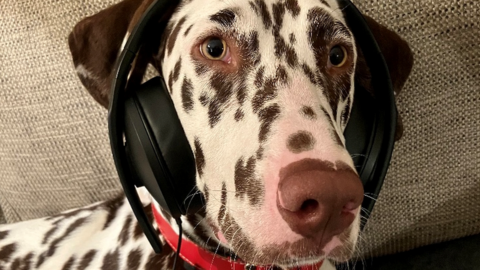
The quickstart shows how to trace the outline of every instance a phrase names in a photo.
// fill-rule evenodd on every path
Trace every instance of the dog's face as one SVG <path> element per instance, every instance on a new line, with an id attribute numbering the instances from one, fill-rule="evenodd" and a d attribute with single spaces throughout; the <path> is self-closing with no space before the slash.
<path id="1" fill-rule="evenodd" d="M 203 192 L 206 200 L 205 219 L 213 236 L 218 240 L 219 244 L 229 248 L 245 261 L 257 264 L 272 264 L 290 266 L 314 263 L 327 256 L 335 260 L 345 260 L 351 256 L 359 232 L 360 206 L 363 196 L 363 188 L 345 146 L 343 131 L 348 121 L 353 100 L 355 78 L 361 65 L 353 36 L 345 22 L 342 12 L 335 1 L 285 0 L 227 1 L 214 0 L 185 1 L 176 9 L 163 36 L 160 47 L 151 60 L 165 79 L 196 160 L 198 190 Z M 89 67 L 89 60 L 81 55 L 82 51 L 77 44 L 80 34 L 85 35 L 85 26 L 77 28 L 69 39 L 80 78 L 97 99 L 105 104 L 108 76 L 97 76 L 99 67 Z M 114 49 L 105 49 L 118 54 L 119 37 L 111 37 Z M 133 5 L 131 0 L 123 4 Z"/>
<path id="2" fill-rule="evenodd" d="M 359 221 L 359 208 L 363 195 L 363 189 L 350 157 L 344 146 L 343 131 L 348 119 L 352 102 L 356 56 L 355 42 L 337 6 L 319 1 L 241 1 L 237 3 L 225 1 L 197 0 L 184 4 L 174 15 L 167 29 L 166 47 L 159 60 L 179 116 L 196 157 L 198 188 L 205 194 L 207 219 L 223 244 L 231 247 L 244 260 L 263 263 L 297 261 L 311 262 L 326 254 L 333 256 L 343 255 L 345 250 L 351 250 L 357 236 Z"/>

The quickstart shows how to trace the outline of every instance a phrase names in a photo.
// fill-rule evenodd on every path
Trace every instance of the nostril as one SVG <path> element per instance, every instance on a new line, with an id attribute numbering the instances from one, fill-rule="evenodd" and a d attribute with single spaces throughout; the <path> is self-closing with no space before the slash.
<path id="1" fill-rule="evenodd" d="M 314 212 L 318 208 L 319 204 L 316 200 L 311 199 L 307 199 L 309 200 L 304 201 L 301 206 L 300 211 L 306 213 Z"/>
<path id="2" fill-rule="evenodd" d="M 342 213 L 353 213 L 353 211 L 357 209 L 358 205 L 358 204 L 353 201 L 350 201 L 344 205 L 342 211 Z"/>

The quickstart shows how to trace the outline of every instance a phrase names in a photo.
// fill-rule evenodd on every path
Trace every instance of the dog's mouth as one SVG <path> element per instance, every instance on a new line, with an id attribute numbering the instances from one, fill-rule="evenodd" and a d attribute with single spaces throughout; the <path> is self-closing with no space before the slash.
<path id="1" fill-rule="evenodd" d="M 328 259 L 339 262 L 343 262 L 351 258 L 353 254 L 355 243 L 349 240 L 351 232 L 350 228 L 339 235 L 333 237 L 327 242 L 318 241 L 313 239 L 304 239 L 291 243 L 286 243 L 278 245 L 272 245 L 259 248 L 254 247 L 248 240 L 230 242 L 226 238 L 219 230 L 217 233 L 217 238 L 223 245 L 228 246 L 231 251 L 239 258 L 243 261 L 250 264 L 259 266 L 272 265 L 286 268 L 290 268 L 314 265 L 328 258 Z"/>

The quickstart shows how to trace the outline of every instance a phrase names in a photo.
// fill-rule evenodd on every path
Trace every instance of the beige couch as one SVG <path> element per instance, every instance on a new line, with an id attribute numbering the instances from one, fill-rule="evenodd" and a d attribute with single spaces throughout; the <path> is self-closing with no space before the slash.
<path id="1" fill-rule="evenodd" d="M 376 207 L 365 231 L 361 248 L 364 257 L 397 252 L 432 243 L 480 233 L 480 12 L 480 2 L 476 0 L 417 0 L 356 0 L 357 4 L 363 11 L 401 34 L 412 45 L 416 62 L 412 75 L 398 100 L 398 107 L 404 121 L 405 130 L 404 137 L 396 146 L 391 168 Z M 106 123 L 106 111 L 94 102 L 81 85 L 75 74 L 67 44 L 67 35 L 77 21 L 116 2 L 112 0 L 53 1 L 17 0 L 2 2 L 0 10 L 0 208 L 0 222 L 14 222 L 44 216 L 112 197 L 120 191 L 109 150 Z"/>

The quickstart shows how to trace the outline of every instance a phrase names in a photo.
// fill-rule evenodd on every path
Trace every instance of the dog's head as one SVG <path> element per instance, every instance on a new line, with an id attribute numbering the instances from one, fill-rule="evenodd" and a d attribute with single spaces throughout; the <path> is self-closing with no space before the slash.
<path id="1" fill-rule="evenodd" d="M 292 265 L 311 263 L 326 257 L 344 261 L 351 255 L 358 235 L 363 188 L 345 144 L 343 131 L 348 121 L 353 101 L 354 79 L 369 89 L 369 72 L 336 1 L 284 0 L 223 1 L 219 0 L 192 0 L 182 2 L 175 10 L 164 33 L 157 33 L 158 46 L 144 53 L 143 59 L 153 64 L 165 80 L 196 159 L 197 185 L 206 198 L 205 218 L 212 233 L 221 245 L 229 248 L 246 261 L 262 264 Z M 151 1 L 124 0 L 120 3 L 80 22 L 68 38 L 78 75 L 87 89 L 103 106 L 107 106 L 112 69 L 121 47 L 132 28 Z M 403 85 L 412 67 L 412 56 L 408 45 L 393 32 L 367 18 L 387 60 L 396 93 Z M 137 73 L 142 74 L 146 66 L 137 61 Z"/>

